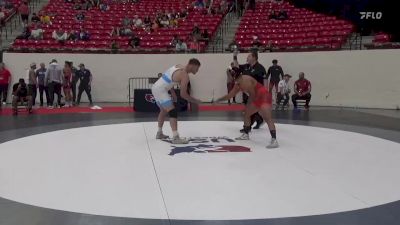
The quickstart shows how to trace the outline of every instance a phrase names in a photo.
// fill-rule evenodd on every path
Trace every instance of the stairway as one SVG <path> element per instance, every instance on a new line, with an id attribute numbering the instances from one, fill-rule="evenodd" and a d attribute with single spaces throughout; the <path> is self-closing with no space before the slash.
<path id="1" fill-rule="evenodd" d="M 22 30 L 22 21 L 21 21 L 19 13 L 16 13 L 5 25 L 2 29 L 1 36 L 1 42 L 0 44 L 3 51 L 8 49 L 17 36 L 21 34 Z M 32 13 L 37 13 L 50 1 L 48 0 L 31 0 L 29 3 L 30 13 L 32 16 Z"/>
<path id="2" fill-rule="evenodd" d="M 234 40 L 235 34 L 239 26 L 241 17 L 236 16 L 234 12 L 229 12 L 225 17 L 221 23 L 220 27 L 219 27 L 214 39 L 210 42 L 207 48 L 206 52 L 214 53 L 223 52 L 224 52 L 230 43 Z"/>

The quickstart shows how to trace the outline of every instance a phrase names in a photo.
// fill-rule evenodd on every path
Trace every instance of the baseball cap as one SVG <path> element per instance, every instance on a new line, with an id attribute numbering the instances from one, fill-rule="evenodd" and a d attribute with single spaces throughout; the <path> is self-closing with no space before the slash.
<path id="1" fill-rule="evenodd" d="M 284 76 L 288 76 L 289 78 L 293 77 L 289 74 L 285 74 Z"/>

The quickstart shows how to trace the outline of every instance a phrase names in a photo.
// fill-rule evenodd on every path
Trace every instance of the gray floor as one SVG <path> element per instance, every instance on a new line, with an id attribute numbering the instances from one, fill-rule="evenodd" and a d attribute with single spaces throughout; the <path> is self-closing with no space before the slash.
<path id="1" fill-rule="evenodd" d="M 365 225 L 400 225 L 400 201 L 375 207 L 360 210 L 324 215 L 300 217 L 257 220 L 229 221 L 190 221 L 168 220 L 147 220 L 131 218 L 120 218 L 81 214 L 36 207 L 15 202 L 0 198 L 0 225 L 86 225 L 99 224 L 115 225 L 130 224 L 134 225 L 161 224 L 168 224 L 223 225 L 227 224 L 238 225 L 262 224 L 279 225 L 322 225 Z M 313 108 L 310 112 L 304 111 L 297 112 L 289 111 L 275 111 L 274 116 L 278 122 L 332 128 L 367 134 L 398 142 L 400 142 L 400 111 L 390 110 L 357 109 L 335 108 L 321 108 Z M 154 121 L 155 114 L 141 113 L 95 113 L 91 114 L 83 113 L 81 114 L 49 115 L 34 115 L 28 116 L 22 115 L 17 117 L 7 116 L 0 116 L 0 143 L 10 140 L 35 134 L 70 128 L 120 123 L 147 121 Z M 181 120 L 241 120 L 241 112 L 200 112 L 196 113 L 180 113 Z"/>

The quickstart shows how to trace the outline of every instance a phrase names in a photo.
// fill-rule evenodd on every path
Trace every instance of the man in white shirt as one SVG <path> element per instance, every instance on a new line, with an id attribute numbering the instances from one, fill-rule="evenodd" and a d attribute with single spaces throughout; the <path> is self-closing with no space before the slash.
<path id="1" fill-rule="evenodd" d="M 56 41 L 64 43 L 67 39 L 67 33 L 61 28 L 57 29 L 59 30 L 54 30 L 52 34 L 53 39 L 57 40 Z"/>
<path id="2" fill-rule="evenodd" d="M 278 110 L 280 106 L 281 101 L 284 100 L 283 104 L 281 109 L 283 110 L 287 105 L 289 101 L 289 95 L 291 91 L 289 87 L 289 81 L 292 76 L 288 74 L 285 74 L 283 78 L 278 84 L 278 88 L 276 109 Z"/>
<path id="3" fill-rule="evenodd" d="M 176 51 L 179 52 L 185 52 L 187 51 L 187 47 L 186 43 L 181 40 L 178 40 L 178 42 L 175 47 Z"/>
<path id="4" fill-rule="evenodd" d="M 30 38 L 33 39 L 37 40 L 41 40 L 43 39 L 43 35 L 44 31 L 40 26 L 37 25 L 36 24 L 34 29 L 32 29 Z"/>

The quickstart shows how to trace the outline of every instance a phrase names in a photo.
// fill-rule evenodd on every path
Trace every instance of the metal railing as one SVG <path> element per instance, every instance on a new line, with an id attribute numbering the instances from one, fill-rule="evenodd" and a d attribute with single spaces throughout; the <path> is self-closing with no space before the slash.
<path id="1" fill-rule="evenodd" d="M 150 77 L 136 77 L 134 78 L 129 78 L 128 87 L 128 98 L 129 104 L 130 106 L 133 102 L 134 96 L 134 90 L 139 89 L 151 89 L 153 84 L 157 81 L 158 78 Z"/>

